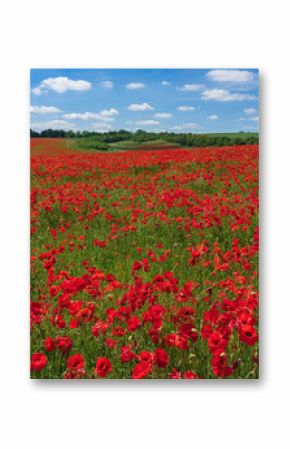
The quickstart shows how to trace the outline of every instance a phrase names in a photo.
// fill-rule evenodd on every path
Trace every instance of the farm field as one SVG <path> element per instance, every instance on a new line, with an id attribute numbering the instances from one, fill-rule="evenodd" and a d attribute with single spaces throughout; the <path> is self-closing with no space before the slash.
<path id="1" fill-rule="evenodd" d="M 72 149 L 68 139 L 31 138 L 31 377 L 47 379 L 201 379 L 231 378 L 255 379 L 259 377 L 258 330 L 258 145 L 185 149 L 167 146 L 161 150 L 156 147 L 126 151 L 97 152 Z"/>

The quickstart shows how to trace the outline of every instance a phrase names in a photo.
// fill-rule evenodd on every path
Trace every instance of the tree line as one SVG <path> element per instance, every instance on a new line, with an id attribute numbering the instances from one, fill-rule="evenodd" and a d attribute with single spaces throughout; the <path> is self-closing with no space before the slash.
<path id="1" fill-rule="evenodd" d="M 30 136 L 40 138 L 61 138 L 84 139 L 84 143 L 93 148 L 105 150 L 109 148 L 108 144 L 124 141 L 130 141 L 139 143 L 149 142 L 157 140 L 161 140 L 170 143 L 191 147 L 225 146 L 236 145 L 246 145 L 259 143 L 259 138 L 257 133 L 246 133 L 242 132 L 230 134 L 195 134 L 191 133 L 151 132 L 147 132 L 143 130 L 138 130 L 134 132 L 123 130 L 114 131 L 103 133 L 84 131 L 71 131 L 47 129 L 39 132 L 30 129 Z"/>

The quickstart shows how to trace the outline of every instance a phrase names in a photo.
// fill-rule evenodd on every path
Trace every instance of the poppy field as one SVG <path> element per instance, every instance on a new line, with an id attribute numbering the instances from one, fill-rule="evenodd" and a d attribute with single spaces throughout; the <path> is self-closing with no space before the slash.
<path id="1" fill-rule="evenodd" d="M 34 138 L 31 142 L 31 378 L 43 379 L 255 379 L 259 377 L 258 334 L 258 145 L 184 149 L 176 148 L 99 152 L 71 150 L 67 139 Z"/>

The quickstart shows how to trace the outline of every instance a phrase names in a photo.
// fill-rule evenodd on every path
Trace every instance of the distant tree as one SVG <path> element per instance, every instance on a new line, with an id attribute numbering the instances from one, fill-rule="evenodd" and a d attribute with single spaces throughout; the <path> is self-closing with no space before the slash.
<path id="1" fill-rule="evenodd" d="M 74 131 L 70 130 L 71 131 L 67 131 L 65 135 L 65 137 L 70 138 L 74 138 L 76 137 L 76 133 Z"/>
<path id="2" fill-rule="evenodd" d="M 41 135 L 39 133 L 31 129 L 30 130 L 30 137 L 35 137 L 33 138 L 38 137 Z"/>

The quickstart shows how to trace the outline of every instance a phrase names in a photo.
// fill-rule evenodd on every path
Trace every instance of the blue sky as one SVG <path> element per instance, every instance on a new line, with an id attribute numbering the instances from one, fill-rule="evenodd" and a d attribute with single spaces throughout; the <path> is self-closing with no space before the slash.
<path id="1" fill-rule="evenodd" d="M 202 133 L 207 132 L 215 132 L 258 131 L 259 124 L 258 109 L 259 105 L 258 76 L 258 69 L 31 69 L 31 128 L 37 131 L 49 128 L 55 129 L 92 130 L 103 132 L 118 129 L 157 131 L 184 132 Z"/>

